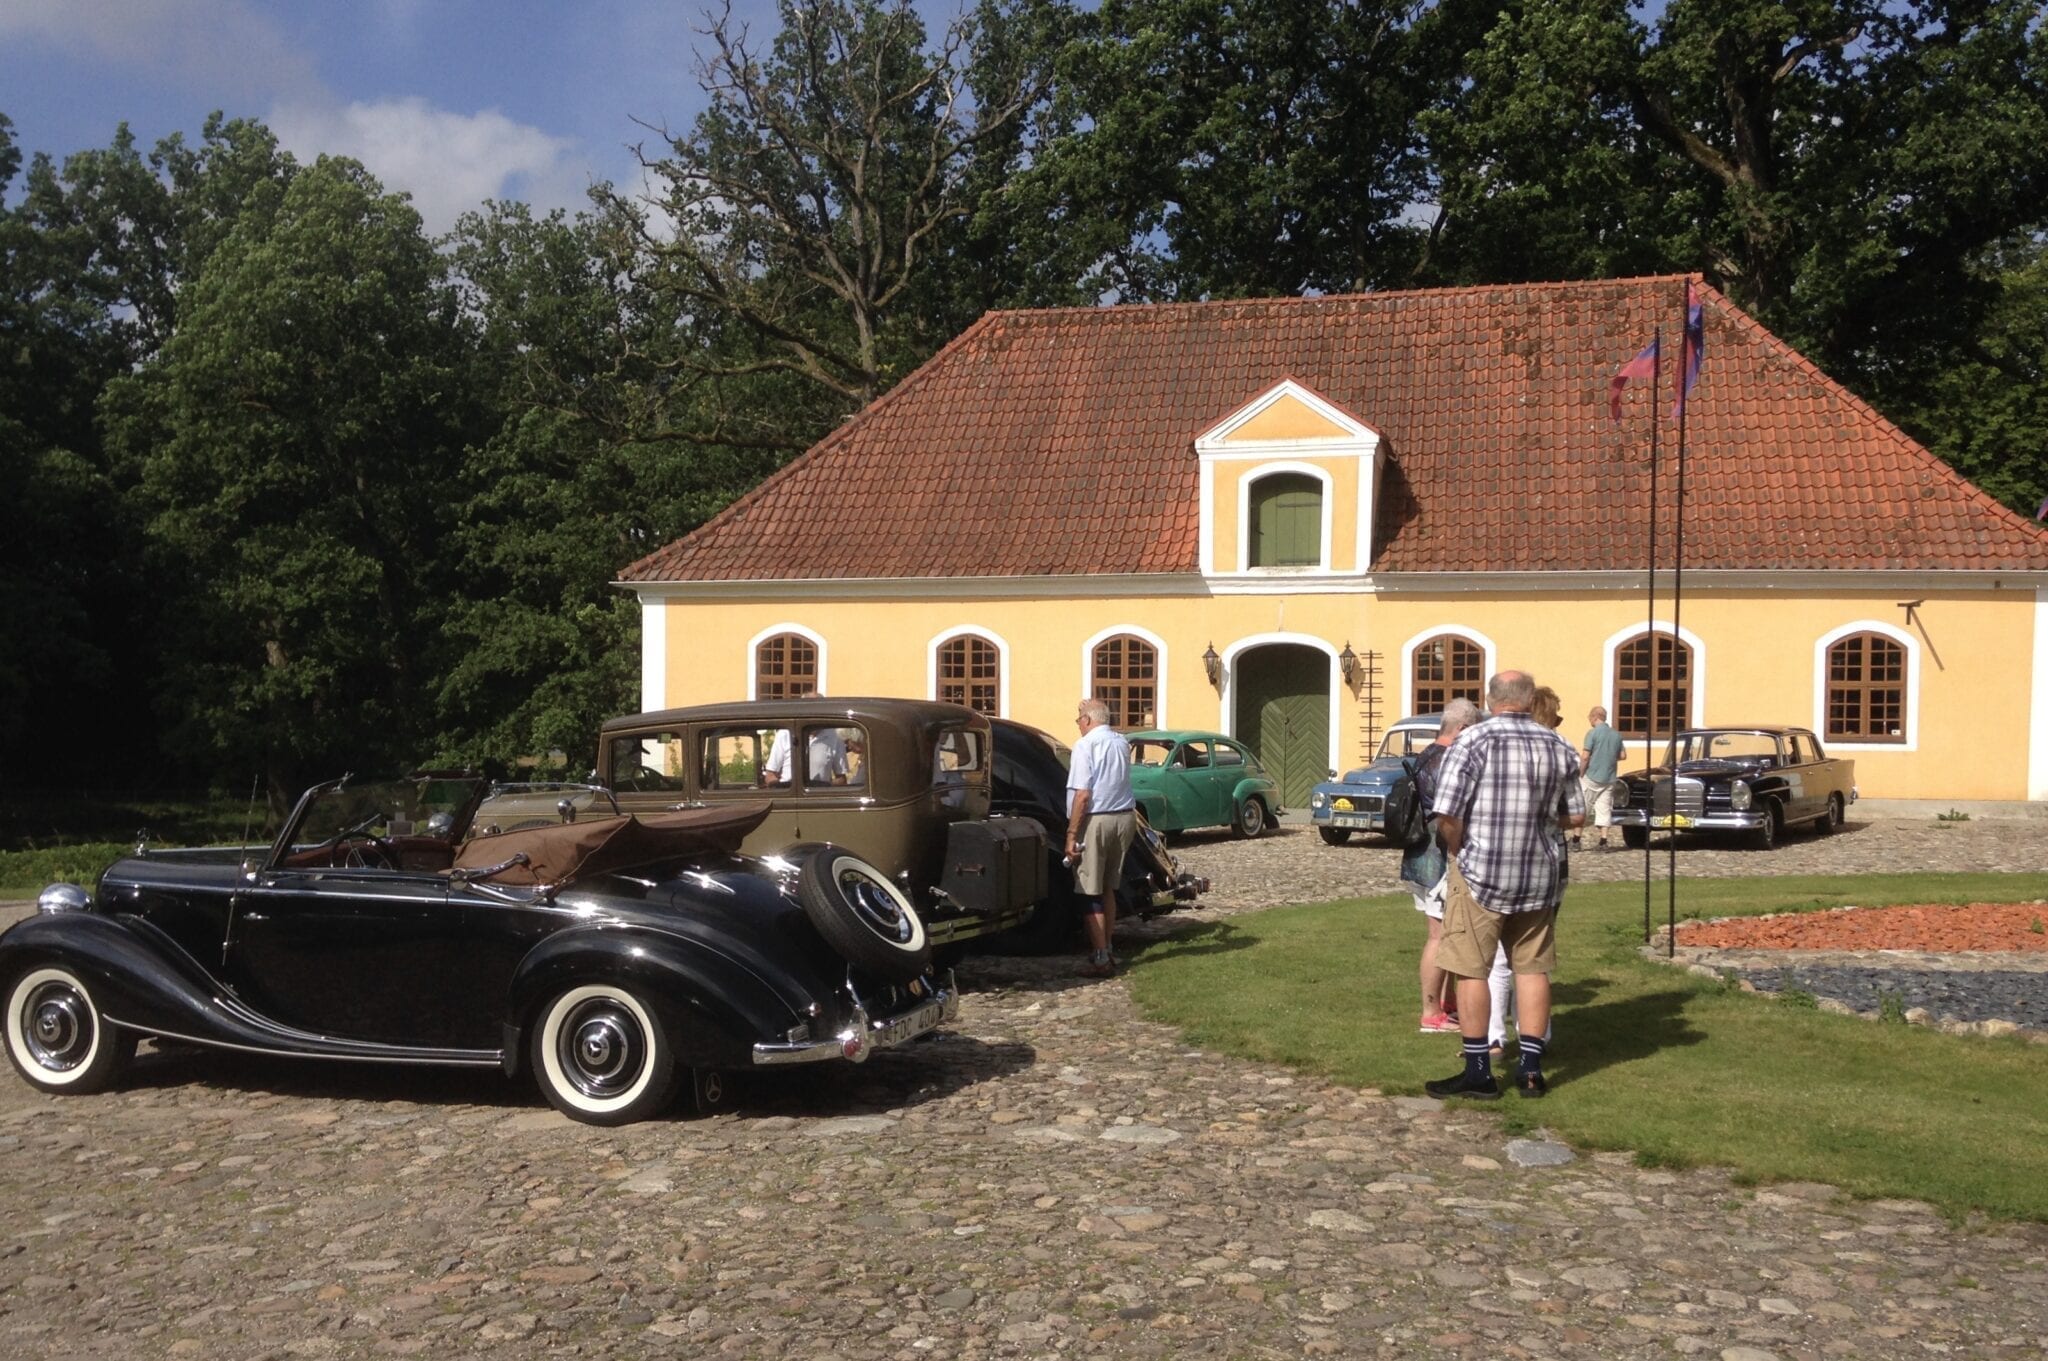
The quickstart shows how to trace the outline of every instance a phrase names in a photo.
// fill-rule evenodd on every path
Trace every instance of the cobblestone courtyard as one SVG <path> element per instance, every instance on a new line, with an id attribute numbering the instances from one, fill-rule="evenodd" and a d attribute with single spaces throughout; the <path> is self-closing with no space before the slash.
<path id="1" fill-rule="evenodd" d="M 1892 1357 L 2048 1355 L 2048 1228 L 1951 1225 L 1916 1203 L 1849 1203 L 1824 1186 L 1736 1187 L 1722 1173 L 1635 1169 L 1626 1155 L 1567 1155 L 1543 1140 L 1511 1147 L 1487 1113 L 1360 1093 L 1188 1049 L 1172 1030 L 1137 1019 L 1123 983 L 1068 980 L 1072 961 L 990 959 L 963 968 L 970 993 L 951 1033 L 853 1068 L 755 1078 L 732 1113 L 607 1131 L 572 1124 L 495 1077 L 273 1065 L 224 1055 L 146 1052 L 126 1089 L 56 1102 L 0 1077 L 0 1354 L 9 1358 L 334 1357 L 468 1353 L 497 1357 L 1522 1356 Z M 1682 870 L 1705 875 L 2048 868 L 2048 822 L 1857 821 L 1832 840 L 1793 836 L 1774 854 L 1689 848 Z M 1219 884 L 1198 920 L 1271 904 L 1393 890 L 1393 853 L 1374 844 L 1331 848 L 1296 827 L 1254 844 L 1196 840 L 1185 857 Z M 1573 867 L 1580 882 L 1641 876 L 1641 856 L 1582 854 Z"/>

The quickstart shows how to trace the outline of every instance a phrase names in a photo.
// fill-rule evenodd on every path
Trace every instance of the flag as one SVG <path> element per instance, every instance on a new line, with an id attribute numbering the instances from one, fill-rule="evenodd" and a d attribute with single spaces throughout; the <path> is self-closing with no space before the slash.
<path id="1" fill-rule="evenodd" d="M 1622 396 L 1629 379 L 1651 379 L 1655 377 L 1661 340 L 1653 340 L 1649 345 L 1617 370 L 1610 383 L 1610 407 L 1611 419 L 1618 423 L 1622 418 Z"/>
<path id="2" fill-rule="evenodd" d="M 1697 379 L 1703 357 L 1704 342 L 1703 329 L 1703 306 L 1696 295 L 1692 282 L 1688 280 L 1686 288 L 1686 314 L 1681 339 L 1681 355 L 1675 380 L 1677 391 L 1673 409 L 1674 418 L 1682 416 L 1686 399 Z"/>
<path id="3" fill-rule="evenodd" d="M 2048 498 L 2045 497 L 2037 511 L 2036 517 L 2037 521 L 2048 519 Z"/>

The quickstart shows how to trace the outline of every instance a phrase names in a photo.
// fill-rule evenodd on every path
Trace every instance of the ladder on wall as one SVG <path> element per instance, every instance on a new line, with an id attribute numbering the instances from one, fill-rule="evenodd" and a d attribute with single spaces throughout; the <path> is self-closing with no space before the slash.
<path id="1" fill-rule="evenodd" d="M 1356 672 L 1357 682 L 1356 687 L 1360 708 L 1358 766 L 1369 763 L 1377 751 L 1381 735 L 1381 654 L 1375 650 L 1368 650 L 1360 657 Z"/>

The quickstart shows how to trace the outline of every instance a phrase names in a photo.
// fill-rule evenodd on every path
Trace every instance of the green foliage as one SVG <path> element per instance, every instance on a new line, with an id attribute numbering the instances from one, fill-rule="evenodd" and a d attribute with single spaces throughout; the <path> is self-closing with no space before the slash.
<path id="1" fill-rule="evenodd" d="M 2040 256 L 2048 199 L 2048 35 L 2034 0 L 1898 3 L 1875 0 L 1673 0 L 1647 26 L 1624 0 L 1536 0 L 1516 6 L 1437 6 L 1447 32 L 1484 14 L 1491 19 L 1437 108 L 1422 116 L 1440 214 L 1426 277 L 1450 282 L 1615 275 L 1665 269 L 1700 270 L 1789 342 L 2015 507 L 2030 512 L 2048 485 Z"/>
<path id="2" fill-rule="evenodd" d="M 1952 808 L 1936 815 L 1936 821 L 1944 823 L 1958 823 L 1970 821 L 1972 815 L 1958 809 Z"/>
<path id="3" fill-rule="evenodd" d="M 1409 126 L 1426 89 L 1407 4 L 1336 2 L 1241 7 L 1214 0 L 1108 0 L 1059 52 L 1055 89 L 1056 132 L 1012 191 L 1043 226 L 1027 238 L 1034 258 L 1058 263 L 1058 276 L 1085 301 L 1108 293 L 1130 300 L 1301 294 L 1305 290 L 1353 291 L 1398 281 L 1408 264 L 1416 236 L 1403 217 L 1423 191 L 1423 168 Z"/>
<path id="4" fill-rule="evenodd" d="M 1902 995 L 1894 991 L 1884 990 L 1879 993 L 1879 1004 L 1878 1013 L 1880 1021 L 1887 1024 L 1905 1024 L 1905 1007 Z"/>
<path id="5" fill-rule="evenodd" d="M 109 386 L 110 435 L 140 469 L 151 562 L 160 583 L 156 617 L 169 629 L 159 692 L 172 742 L 203 758 L 264 771 L 276 802 L 294 795 L 307 778 L 361 767 L 395 767 L 416 760 L 449 576 L 438 548 L 449 515 L 446 482 L 474 425 L 474 403 L 464 394 L 469 344 L 440 258 L 421 233 L 417 214 L 351 162 L 324 158 L 282 186 L 264 185 L 179 299 L 180 326 L 151 363 Z"/>
<path id="6" fill-rule="evenodd" d="M 712 18 L 703 85 L 712 102 L 686 134 L 663 133 L 667 152 L 643 163 L 660 188 L 672 232 L 639 231 L 639 242 L 661 266 L 647 282 L 678 297 L 686 311 L 744 329 L 730 344 L 689 358 L 698 373 L 736 378 L 767 373 L 792 374 L 822 389 L 846 411 L 861 408 L 949 337 L 956 325 L 923 328 L 911 303 L 940 249 L 972 212 L 965 190 L 982 139 L 999 137 L 1036 98 L 1031 65 L 1006 48 L 1005 60 L 984 68 L 969 98 L 969 70 L 978 41 L 1001 42 L 1013 13 L 990 0 L 929 45 L 923 20 L 909 0 L 778 0 L 779 32 L 764 48 L 729 14 Z M 603 196 L 619 221 L 638 222 L 640 213 L 614 193 Z"/>
<path id="7" fill-rule="evenodd" d="M 1635 1150 L 1646 1165 L 1728 1167 L 1739 1185 L 1788 1180 L 1827 1182 L 1855 1196 L 1923 1198 L 1951 1212 L 2048 1221 L 2048 1114 L 2036 1096 L 2048 1074 L 2048 1052 L 2015 1039 L 1990 1040 L 1794 1007 L 1640 959 L 1641 885 L 1575 885 L 1558 920 L 1560 969 L 1553 979 L 1556 1038 L 1545 1063 L 1553 1088 L 1543 1103 L 1507 1102 L 1505 1112 L 1463 1114 L 1525 1127 L 1536 1121 L 1580 1147 Z M 1128 978 L 1146 1014 L 1182 1027 L 1190 1045 L 1295 1066 L 1353 1086 L 1407 1094 L 1457 1068 L 1455 1041 L 1415 1034 L 1416 960 L 1423 934 L 1405 895 L 1238 916 L 1173 935 L 1136 955 Z M 1831 905 L 2032 900 L 2042 895 L 2048 875 L 1917 875 L 1686 881 L 1679 885 L 1684 904 L 1708 917 L 1788 911 L 1819 897 Z M 1346 998 L 1346 1024 L 1331 1025 L 1330 997 Z"/>

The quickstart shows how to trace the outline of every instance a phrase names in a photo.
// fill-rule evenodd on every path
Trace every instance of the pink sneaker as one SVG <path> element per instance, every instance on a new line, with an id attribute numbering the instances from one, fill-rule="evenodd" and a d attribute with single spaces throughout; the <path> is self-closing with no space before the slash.
<path id="1" fill-rule="evenodd" d="M 1424 1012 L 1420 1018 L 1419 1033 L 1427 1034 L 1446 1033 L 1460 1033 L 1460 1023 L 1452 1016 L 1439 1012 Z"/>

